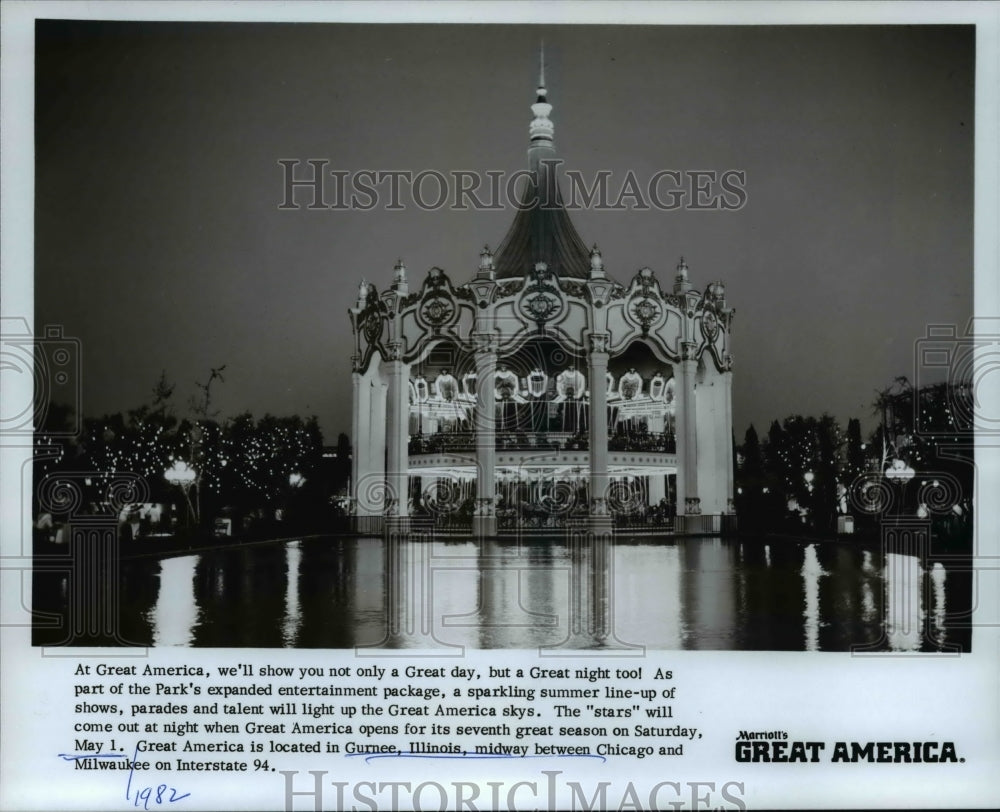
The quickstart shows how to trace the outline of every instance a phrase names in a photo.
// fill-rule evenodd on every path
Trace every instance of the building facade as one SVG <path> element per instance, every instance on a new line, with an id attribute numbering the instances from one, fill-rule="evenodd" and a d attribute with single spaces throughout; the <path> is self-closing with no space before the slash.
<path id="1" fill-rule="evenodd" d="M 530 172 L 514 222 L 495 252 L 484 247 L 472 279 L 458 283 L 437 267 L 411 288 L 403 261 L 394 268 L 391 285 L 384 292 L 363 280 L 355 306 L 349 309 L 353 332 L 352 508 L 358 517 L 379 517 L 390 531 L 407 532 L 415 517 L 489 536 L 503 531 L 576 525 L 607 532 L 617 525 L 714 534 L 734 526 L 733 485 L 731 310 L 721 281 L 695 290 L 683 258 L 666 289 L 651 268 L 641 268 L 624 284 L 607 273 L 598 245 L 588 250 L 565 209 L 556 174 L 551 108 L 542 76 L 532 112 L 528 153 Z"/>

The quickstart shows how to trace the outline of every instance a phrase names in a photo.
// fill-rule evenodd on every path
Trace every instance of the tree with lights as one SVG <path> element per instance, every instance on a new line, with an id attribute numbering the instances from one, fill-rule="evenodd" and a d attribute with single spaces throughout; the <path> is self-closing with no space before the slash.
<path id="1" fill-rule="evenodd" d="M 206 381 L 197 384 L 201 394 L 191 401 L 192 416 L 178 421 L 172 405 L 174 386 L 163 372 L 153 388 L 151 403 L 120 413 L 85 419 L 80 444 L 58 435 L 71 416 L 66 410 L 50 409 L 48 431 L 36 432 L 36 480 L 54 470 L 88 471 L 86 501 L 101 501 L 114 474 L 132 472 L 146 478 L 153 502 L 176 502 L 180 478 L 173 485 L 166 472 L 183 470 L 185 506 L 192 495 L 190 510 L 196 523 L 206 528 L 226 507 L 247 514 L 273 515 L 279 507 L 305 517 L 319 518 L 312 502 L 322 503 L 321 476 L 315 475 L 322 461 L 323 438 L 316 418 L 265 416 L 257 421 L 248 413 L 221 421 L 213 405 L 213 383 L 222 380 L 224 366 L 212 369 Z"/>
<path id="2" fill-rule="evenodd" d="M 968 383 L 945 382 L 916 388 L 904 377 L 898 377 L 890 387 L 877 393 L 873 409 L 882 420 L 871 437 L 877 470 L 897 488 L 898 501 L 889 518 L 912 516 L 930 519 L 937 535 L 950 543 L 966 546 L 971 544 L 971 519 L 974 473 L 973 390 Z"/>
<path id="3" fill-rule="evenodd" d="M 825 532 L 832 529 L 836 521 L 838 488 L 841 476 L 841 448 L 844 442 L 840 428 L 833 416 L 825 414 L 818 418 L 792 415 L 780 423 L 776 420 L 771 425 L 763 452 L 763 484 L 753 486 L 751 471 L 747 488 L 753 488 L 757 504 L 766 505 L 765 525 L 773 528 L 782 526 L 800 527 L 804 524 L 813 529 Z M 747 503 L 750 496 L 745 490 L 744 504 L 753 511 Z M 747 454 L 745 443 L 743 454 L 748 460 L 752 455 Z"/>
<path id="4" fill-rule="evenodd" d="M 737 449 L 737 466 L 735 474 L 736 495 L 735 501 L 741 529 L 754 531 L 767 530 L 782 522 L 786 512 L 786 508 L 779 485 L 781 478 L 773 474 L 767 461 L 755 427 L 751 425 L 745 434 L 743 445 Z M 780 426 L 776 427 L 775 437 L 780 435 Z"/>

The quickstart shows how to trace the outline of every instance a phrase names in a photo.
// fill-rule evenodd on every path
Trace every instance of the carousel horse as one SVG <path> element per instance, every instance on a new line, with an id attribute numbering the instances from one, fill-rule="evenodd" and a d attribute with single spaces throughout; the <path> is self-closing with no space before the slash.
<path id="1" fill-rule="evenodd" d="M 561 413 L 561 430 L 573 432 L 579 429 L 584 422 L 584 412 L 588 406 L 583 399 L 585 395 L 585 379 L 582 373 L 574 369 L 566 369 L 556 377 L 556 396 L 553 401 L 558 407 Z"/>

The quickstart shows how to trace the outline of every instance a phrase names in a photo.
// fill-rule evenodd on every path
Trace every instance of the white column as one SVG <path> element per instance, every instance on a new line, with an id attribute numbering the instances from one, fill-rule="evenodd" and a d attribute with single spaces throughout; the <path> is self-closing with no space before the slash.
<path id="1" fill-rule="evenodd" d="M 408 389 L 409 365 L 403 363 L 397 355 L 387 363 L 388 378 L 386 412 L 386 505 L 391 531 L 406 532 L 405 520 L 408 515 Z"/>
<path id="2" fill-rule="evenodd" d="M 477 473 L 477 492 L 476 505 L 473 521 L 473 532 L 480 536 L 496 536 L 495 493 L 495 474 L 496 462 L 495 439 L 495 408 L 494 381 L 496 366 L 496 356 L 495 343 L 490 336 L 481 336 L 475 353 L 476 369 L 476 399 L 475 422 Z"/>
<path id="3" fill-rule="evenodd" d="M 654 473 L 648 477 L 648 505 L 653 506 L 658 505 L 661 500 L 665 498 L 666 494 L 665 476 L 661 473 Z"/>
<path id="4" fill-rule="evenodd" d="M 732 378 L 732 372 L 728 365 L 727 358 L 727 367 L 723 374 L 725 414 L 725 424 L 724 429 L 726 433 L 725 457 L 726 463 L 726 513 L 735 514 L 734 495 L 734 464 L 733 453 Z"/>
<path id="5" fill-rule="evenodd" d="M 682 359 L 677 366 L 679 380 L 676 395 L 676 431 L 678 464 L 680 469 L 677 479 L 677 516 L 700 514 L 700 501 L 698 496 L 697 443 L 696 429 L 695 378 L 697 370 L 697 361 L 692 357 L 696 346 L 688 342 L 682 342 Z"/>
<path id="6" fill-rule="evenodd" d="M 358 484 L 359 509 L 363 507 L 365 513 L 372 515 L 380 515 L 384 508 L 386 448 L 385 438 L 386 387 L 377 371 L 365 384 L 369 389 L 368 396 L 369 401 L 367 443 L 367 467 L 361 474 Z"/>
<path id="7" fill-rule="evenodd" d="M 361 414 L 367 414 L 368 404 L 362 401 L 362 395 L 366 390 L 359 372 L 355 371 L 352 374 L 352 430 L 351 437 L 352 447 L 351 478 L 348 496 L 351 501 L 351 513 L 357 512 L 357 488 L 361 472 L 365 471 L 365 464 L 362 460 L 367 458 L 367 442 L 362 442 L 363 435 L 361 424 Z"/>
<path id="8" fill-rule="evenodd" d="M 607 334 L 594 334 L 590 336 L 591 348 L 588 361 L 590 400 L 589 445 L 591 507 L 590 512 L 590 524 L 592 529 L 609 530 L 612 524 L 607 504 L 608 474 L 608 463 L 607 386 L 606 379 L 608 362 L 607 341 Z"/>

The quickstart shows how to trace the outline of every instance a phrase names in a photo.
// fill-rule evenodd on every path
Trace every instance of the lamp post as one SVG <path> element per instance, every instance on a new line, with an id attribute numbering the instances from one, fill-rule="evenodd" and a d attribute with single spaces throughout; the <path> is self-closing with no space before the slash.
<path id="1" fill-rule="evenodd" d="M 289 513 L 293 503 L 295 493 L 306 483 L 306 478 L 298 471 L 290 473 L 288 481 L 289 487 L 289 491 L 285 501 L 284 509 L 280 509 L 281 517 L 283 521 L 286 513 Z"/>
<path id="2" fill-rule="evenodd" d="M 169 484 L 180 487 L 184 495 L 189 511 L 189 518 L 194 517 L 195 512 L 190 499 L 189 492 L 191 486 L 196 480 L 198 476 L 197 472 L 191 468 L 182 460 L 176 460 L 173 465 L 163 473 L 166 480 Z"/>
<path id="3" fill-rule="evenodd" d="M 813 471 L 809 470 L 803 473 L 806 491 L 806 495 L 804 501 L 805 516 L 803 516 L 803 522 L 811 523 L 811 526 L 816 527 L 816 518 L 815 501 L 812 497 L 814 486 L 815 475 Z"/>
<path id="4" fill-rule="evenodd" d="M 203 433 L 199 423 L 196 422 L 189 433 L 191 456 L 192 461 L 196 461 L 201 463 L 201 469 L 195 472 L 196 494 L 195 492 L 196 502 L 194 512 L 196 523 L 200 525 L 201 487 L 201 474 L 204 467 L 204 459 L 198 460 L 195 447 L 197 443 L 200 452 L 201 442 L 203 438 Z"/>
<path id="5" fill-rule="evenodd" d="M 901 491 L 900 496 L 901 503 L 900 508 L 897 512 L 897 517 L 903 507 L 902 503 L 905 498 L 906 487 L 909 482 L 915 475 L 915 471 L 903 460 L 896 458 L 891 463 L 883 475 L 892 482 L 899 485 Z"/>

